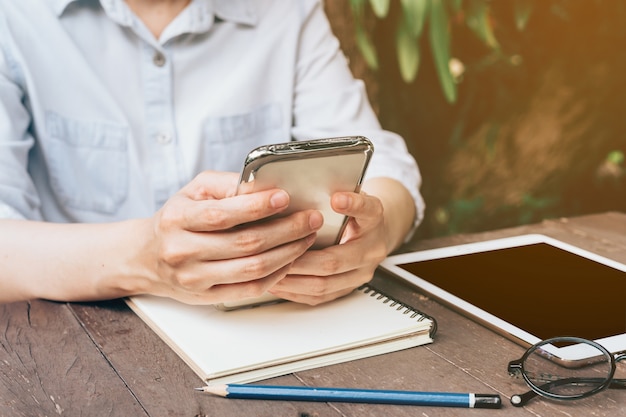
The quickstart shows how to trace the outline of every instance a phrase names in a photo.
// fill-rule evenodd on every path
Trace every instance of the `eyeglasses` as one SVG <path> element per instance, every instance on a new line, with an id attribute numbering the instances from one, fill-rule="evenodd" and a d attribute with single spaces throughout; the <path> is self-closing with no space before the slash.
<path id="1" fill-rule="evenodd" d="M 521 376 L 532 390 L 522 394 L 516 394 L 511 397 L 511 404 L 519 408 L 538 395 L 551 399 L 564 400 L 573 400 L 588 397 L 608 388 L 626 389 L 626 379 L 615 379 L 616 363 L 626 358 L 626 352 L 614 356 L 603 346 L 593 341 L 575 337 L 558 337 L 541 341 L 528 349 L 521 359 L 510 362 L 508 366 L 509 376 Z M 580 344 L 589 359 L 581 362 L 577 361 L 569 363 L 558 359 L 550 351 L 556 346 L 572 345 L 570 344 Z"/>

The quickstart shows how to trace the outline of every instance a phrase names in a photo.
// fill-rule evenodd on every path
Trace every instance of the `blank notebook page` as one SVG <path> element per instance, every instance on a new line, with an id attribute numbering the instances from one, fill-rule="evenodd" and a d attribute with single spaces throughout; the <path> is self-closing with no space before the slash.
<path id="1" fill-rule="evenodd" d="M 430 342 L 428 335 L 431 322 L 414 311 L 393 302 L 377 293 L 366 293 L 360 289 L 343 298 L 313 307 L 295 303 L 287 302 L 234 311 L 220 311 L 211 306 L 193 306 L 180 303 L 170 299 L 147 296 L 132 297 L 128 304 L 204 379 L 290 362 L 305 357 L 314 357 L 405 335 L 425 334 L 426 339 L 412 345 Z M 370 352 L 367 356 L 378 353 Z"/>

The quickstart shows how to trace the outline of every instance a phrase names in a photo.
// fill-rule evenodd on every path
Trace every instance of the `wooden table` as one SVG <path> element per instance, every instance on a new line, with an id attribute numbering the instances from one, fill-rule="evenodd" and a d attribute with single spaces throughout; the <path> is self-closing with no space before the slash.
<path id="1" fill-rule="evenodd" d="M 439 330 L 433 344 L 381 356 L 275 378 L 265 382 L 273 384 L 492 393 L 500 393 L 503 399 L 503 409 L 489 410 L 334 403 L 271 402 L 215 398 L 192 390 L 202 382 L 121 300 L 96 303 L 61 303 L 37 301 L 0 305 L 0 416 L 238 416 L 290 416 L 294 417 L 313 416 L 526 416 L 531 417 L 626 416 L 626 390 L 608 390 L 588 399 L 567 403 L 536 400 L 524 408 L 513 408 L 508 400 L 511 395 L 527 390 L 523 383 L 508 376 L 506 370 L 508 361 L 522 356 L 523 348 L 418 293 L 414 289 L 398 281 L 377 282 L 398 298 L 428 312 L 438 319 Z M 469 235 L 460 235 L 412 243 L 407 249 L 424 249 L 533 232 L 543 233 L 624 263 L 626 263 L 626 214 L 611 212 L 575 218 L 546 221 L 539 224 Z"/>

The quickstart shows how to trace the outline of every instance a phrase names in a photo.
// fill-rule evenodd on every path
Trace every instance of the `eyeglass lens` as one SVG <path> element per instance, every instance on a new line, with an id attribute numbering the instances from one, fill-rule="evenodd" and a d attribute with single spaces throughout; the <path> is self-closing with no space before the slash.
<path id="1" fill-rule="evenodd" d="M 530 350 L 523 364 L 523 368 L 528 382 L 533 385 L 535 389 L 554 398 L 578 398 L 594 391 L 605 385 L 611 379 L 613 371 L 612 357 L 606 352 L 592 345 L 585 346 L 589 351 L 588 356 L 592 358 L 582 363 L 561 363 L 550 356 L 546 347 L 547 343 L 537 345 L 534 349 Z"/>

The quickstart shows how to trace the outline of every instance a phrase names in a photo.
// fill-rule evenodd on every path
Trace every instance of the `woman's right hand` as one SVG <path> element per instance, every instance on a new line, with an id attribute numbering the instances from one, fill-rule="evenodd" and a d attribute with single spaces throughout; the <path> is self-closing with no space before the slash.
<path id="1" fill-rule="evenodd" d="M 244 195 L 235 195 L 239 174 L 206 171 L 200 174 L 169 200 L 151 219 L 151 230 L 144 249 L 142 263 L 148 270 L 148 278 L 141 292 L 170 297 L 189 304 L 210 304 L 258 296 L 265 292 L 286 275 L 293 261 L 303 254 L 314 242 L 317 230 L 323 225 L 322 214 L 314 210 L 301 211 L 287 216 L 260 222 L 257 221 L 285 210 L 289 203 L 289 196 L 285 191 L 276 189 Z"/>

